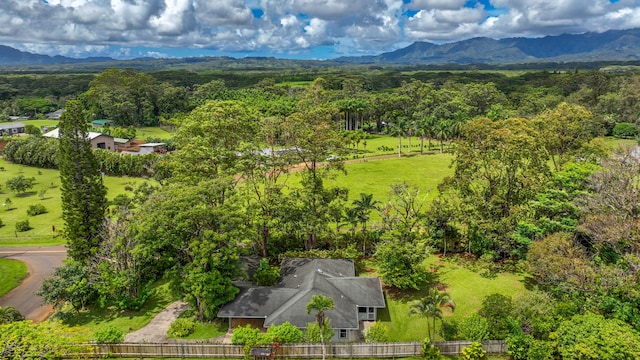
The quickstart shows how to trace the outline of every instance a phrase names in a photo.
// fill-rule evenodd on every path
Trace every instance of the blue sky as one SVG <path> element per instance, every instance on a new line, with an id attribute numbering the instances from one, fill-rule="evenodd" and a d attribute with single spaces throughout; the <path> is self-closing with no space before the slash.
<path id="1" fill-rule="evenodd" d="M 600 32 L 608 30 L 640 27 L 640 0 L 1 0 L 0 5 L 0 44 L 12 46 L 24 51 L 52 55 L 61 55 L 73 57 L 106 56 L 121 59 L 140 57 L 230 56 L 234 57 L 263 56 L 298 59 L 329 59 L 341 56 L 378 54 L 404 47 L 416 41 L 444 43 L 482 36 L 494 38 L 517 37 L 536 37 L 566 33 Z"/>

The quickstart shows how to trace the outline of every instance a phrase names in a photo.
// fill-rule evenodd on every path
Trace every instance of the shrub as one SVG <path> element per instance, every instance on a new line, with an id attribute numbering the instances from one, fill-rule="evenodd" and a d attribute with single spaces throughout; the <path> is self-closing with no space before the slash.
<path id="1" fill-rule="evenodd" d="M 470 345 L 462 349 L 462 354 L 464 358 L 465 359 L 470 360 L 474 360 L 485 359 L 486 357 L 486 351 L 482 348 L 482 344 L 479 342 L 472 342 Z"/>
<path id="2" fill-rule="evenodd" d="M 27 220 L 21 221 L 16 222 L 15 227 L 16 231 L 21 232 L 25 232 L 32 229 L 32 228 L 29 223 L 29 222 L 28 218 Z"/>
<path id="3" fill-rule="evenodd" d="M 431 343 L 429 338 L 425 338 L 422 343 L 421 348 L 421 354 L 425 359 L 432 360 L 437 360 L 442 358 L 442 356 L 439 347 L 436 346 L 432 344 Z"/>
<path id="4" fill-rule="evenodd" d="M 249 324 L 244 327 L 238 327 L 234 329 L 231 341 L 235 345 L 243 345 L 251 342 L 257 339 L 260 332 L 257 328 L 252 328 Z"/>
<path id="5" fill-rule="evenodd" d="M 587 315 L 577 315 L 568 320 L 562 322 L 556 332 L 551 334 L 550 338 L 556 341 L 558 354 L 563 358 L 570 359 L 580 359 L 584 358 L 595 359 L 640 359 L 640 334 L 628 324 L 616 319 L 606 319 L 600 315 L 589 314 Z"/>
<path id="6" fill-rule="evenodd" d="M 0 227 L 3 227 L 4 225 L 3 221 L 2 220 L 1 218 L 0 221 Z"/>
<path id="7" fill-rule="evenodd" d="M 27 215 L 30 216 L 34 216 L 42 214 L 47 213 L 47 210 L 45 206 L 41 204 L 33 204 L 29 206 L 27 210 Z"/>
<path id="8" fill-rule="evenodd" d="M 462 339 L 472 341 L 481 341 L 489 339 L 489 325 L 487 319 L 483 317 L 478 314 L 473 314 L 462 321 L 460 328 L 460 334 Z"/>
<path id="9" fill-rule="evenodd" d="M 19 321 L 25 320 L 24 316 L 16 309 L 12 306 L 7 306 L 3 308 L 1 306 L 0 309 L 0 324 L 7 324 Z"/>
<path id="10" fill-rule="evenodd" d="M 298 328 L 287 321 L 282 324 L 268 328 L 267 334 L 273 341 L 277 341 L 279 343 L 304 343 L 304 333 Z"/>
<path id="11" fill-rule="evenodd" d="M 639 131 L 638 132 L 638 128 L 635 124 L 624 122 L 615 125 L 612 131 L 612 135 L 619 138 L 632 138 L 638 135 Z"/>
<path id="12" fill-rule="evenodd" d="M 254 283 L 258 286 L 274 286 L 280 277 L 280 270 L 276 267 L 271 267 L 267 258 L 261 258 L 259 266 L 253 276 Z"/>
<path id="13" fill-rule="evenodd" d="M 95 341 L 102 344 L 111 344 L 120 343 L 124 341 L 124 334 L 122 331 L 111 326 L 107 327 L 107 328 L 96 331 L 94 335 Z"/>
<path id="14" fill-rule="evenodd" d="M 508 320 L 511 318 L 513 310 L 513 306 L 511 297 L 496 293 L 488 296 L 483 300 L 482 307 L 479 311 L 479 314 L 485 318 L 489 325 L 489 337 L 493 339 L 504 339 L 509 335 L 511 328 L 510 324 Z"/>
<path id="15" fill-rule="evenodd" d="M 195 331 L 195 323 L 192 319 L 188 318 L 178 318 L 171 324 L 168 333 L 168 337 L 185 337 L 191 334 Z"/>
<path id="16" fill-rule="evenodd" d="M 388 340 L 388 327 L 383 323 L 377 321 L 373 324 L 365 331 L 364 336 L 366 343 L 387 342 Z"/>
<path id="17" fill-rule="evenodd" d="M 331 324 L 330 318 L 326 318 L 324 325 L 322 329 L 322 337 L 320 327 L 316 321 L 307 324 L 306 341 L 310 343 L 321 343 L 324 338 L 325 343 L 330 341 L 333 337 L 336 331 L 331 327 L 330 322 Z"/>
<path id="18" fill-rule="evenodd" d="M 459 328 L 460 326 L 458 322 L 454 320 L 448 320 L 446 321 L 442 321 L 441 328 L 441 334 L 445 340 L 449 341 L 459 339 Z"/>

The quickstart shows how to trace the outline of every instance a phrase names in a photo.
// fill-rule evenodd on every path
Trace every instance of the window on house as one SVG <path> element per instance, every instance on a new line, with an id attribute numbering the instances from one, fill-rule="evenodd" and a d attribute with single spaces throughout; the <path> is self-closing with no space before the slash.
<path id="1" fill-rule="evenodd" d="M 363 307 L 358 307 L 358 312 L 361 313 L 365 313 L 367 312 L 367 308 Z"/>
<path id="2" fill-rule="evenodd" d="M 374 308 L 373 307 L 369 307 L 368 310 L 369 313 L 374 313 Z"/>
<path id="3" fill-rule="evenodd" d="M 345 329 L 340 329 L 339 336 L 339 338 L 344 339 L 348 338 L 347 337 L 347 330 Z"/>
<path id="4" fill-rule="evenodd" d="M 102 149 L 106 149 L 106 144 L 104 143 L 97 143 L 96 147 Z"/>

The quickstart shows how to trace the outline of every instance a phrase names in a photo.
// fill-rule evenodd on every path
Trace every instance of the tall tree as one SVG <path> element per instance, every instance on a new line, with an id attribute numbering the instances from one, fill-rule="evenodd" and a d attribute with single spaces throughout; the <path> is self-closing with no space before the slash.
<path id="1" fill-rule="evenodd" d="M 462 129 L 464 140 L 457 146 L 453 163 L 455 167 L 455 176 L 444 180 L 440 188 L 442 194 L 439 198 L 446 202 L 450 198 L 458 205 L 450 207 L 455 214 L 448 222 L 456 224 L 468 237 L 465 241 L 474 241 L 475 245 L 469 247 L 479 255 L 489 251 L 494 251 L 498 257 L 511 256 L 515 246 L 511 234 L 520 219 L 519 211 L 521 206 L 536 196 L 547 183 L 550 173 L 547 163 L 548 156 L 538 133 L 530 125 L 528 121 L 521 119 L 507 119 L 494 122 L 487 118 L 480 118 L 469 122 Z"/>
<path id="2" fill-rule="evenodd" d="M 553 109 L 548 110 L 539 115 L 536 119 L 534 123 L 539 132 L 556 170 L 560 170 L 564 164 L 568 161 L 567 155 L 577 152 L 582 146 L 590 141 L 595 135 L 599 135 L 593 128 L 593 115 L 586 109 L 579 105 L 565 103 L 563 102 Z"/>
<path id="3" fill-rule="evenodd" d="M 59 165 L 61 180 L 62 206 L 62 216 L 65 223 L 64 234 L 67 240 L 68 255 L 75 260 L 84 263 L 97 252 L 101 243 L 101 234 L 104 222 L 104 214 L 107 204 L 106 197 L 106 190 L 88 138 L 87 123 L 85 119 L 83 108 L 79 101 L 69 101 L 59 123 Z"/>

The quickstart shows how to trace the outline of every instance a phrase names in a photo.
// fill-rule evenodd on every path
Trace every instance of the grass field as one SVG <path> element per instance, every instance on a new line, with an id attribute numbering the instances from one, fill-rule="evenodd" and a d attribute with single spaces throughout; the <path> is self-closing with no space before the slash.
<path id="1" fill-rule="evenodd" d="M 26 125 L 32 125 L 38 128 L 42 126 L 57 126 L 57 125 L 59 121 L 57 120 L 22 120 L 18 121 Z M 14 123 L 12 122 L 0 122 L 1 124 Z"/>
<path id="2" fill-rule="evenodd" d="M 169 132 L 159 127 L 143 127 L 139 128 L 136 128 L 136 139 L 144 140 L 150 137 L 153 138 L 167 139 L 173 137 L 175 133 Z"/>
<path id="3" fill-rule="evenodd" d="M 426 260 L 425 265 L 431 268 L 437 268 L 438 281 L 456 304 L 455 312 L 451 312 L 447 309 L 443 309 L 444 321 L 451 320 L 459 321 L 478 311 L 481 307 L 482 300 L 487 296 L 496 293 L 510 296 L 515 300 L 527 292 L 523 284 L 524 276 L 519 274 L 501 273 L 492 278 L 485 278 L 467 268 L 448 261 L 443 261 L 438 257 L 433 255 Z M 387 303 L 387 308 L 379 313 L 379 318 L 388 325 L 391 341 L 414 341 L 421 340 L 427 337 L 427 320 L 413 315 L 409 315 L 410 308 L 413 303 L 426 295 L 426 291 L 414 291 L 402 293 L 398 296 L 387 293 L 386 299 Z"/>
<path id="4" fill-rule="evenodd" d="M 27 272 L 27 268 L 25 264 L 17 260 L 0 258 L 0 279 L 2 279 L 0 282 L 0 297 L 4 296 L 8 292 L 19 284 L 26 276 Z"/>
<path id="5" fill-rule="evenodd" d="M 406 182 L 419 188 L 422 194 L 428 194 L 427 201 L 432 200 L 437 194 L 437 186 L 445 176 L 453 175 L 453 169 L 449 167 L 452 158 L 451 154 L 441 154 L 437 154 L 405 156 L 400 158 L 395 157 L 380 159 L 372 158 L 367 161 L 358 160 L 346 165 L 347 173 L 338 175 L 335 179 L 328 181 L 326 185 L 337 185 L 348 188 L 350 200 L 358 198 L 360 193 L 373 194 L 376 201 L 386 202 L 390 195 L 390 188 L 392 184 Z"/>
<path id="6" fill-rule="evenodd" d="M 60 183 L 59 170 L 41 169 L 12 164 L 0 158 L 0 165 L 4 170 L 0 172 L 0 204 L 6 203 L 6 198 L 11 200 L 11 209 L 7 206 L 0 206 L 0 218 L 4 226 L 0 227 L 0 246 L 24 246 L 61 244 L 63 241 L 59 234 L 63 227 L 63 222 L 61 216 Z M 104 176 L 104 181 L 108 191 L 107 198 L 112 200 L 115 196 L 128 192 L 124 187 L 131 186 L 135 188 L 138 184 L 149 180 L 137 178 Z M 6 189 L 6 181 L 18 175 L 37 179 L 34 188 L 24 194 L 15 194 Z M 38 203 L 44 205 L 49 212 L 35 216 L 28 216 L 26 212 L 29 205 Z M 16 222 L 28 220 L 32 229 L 25 232 L 17 232 L 15 228 Z"/>

